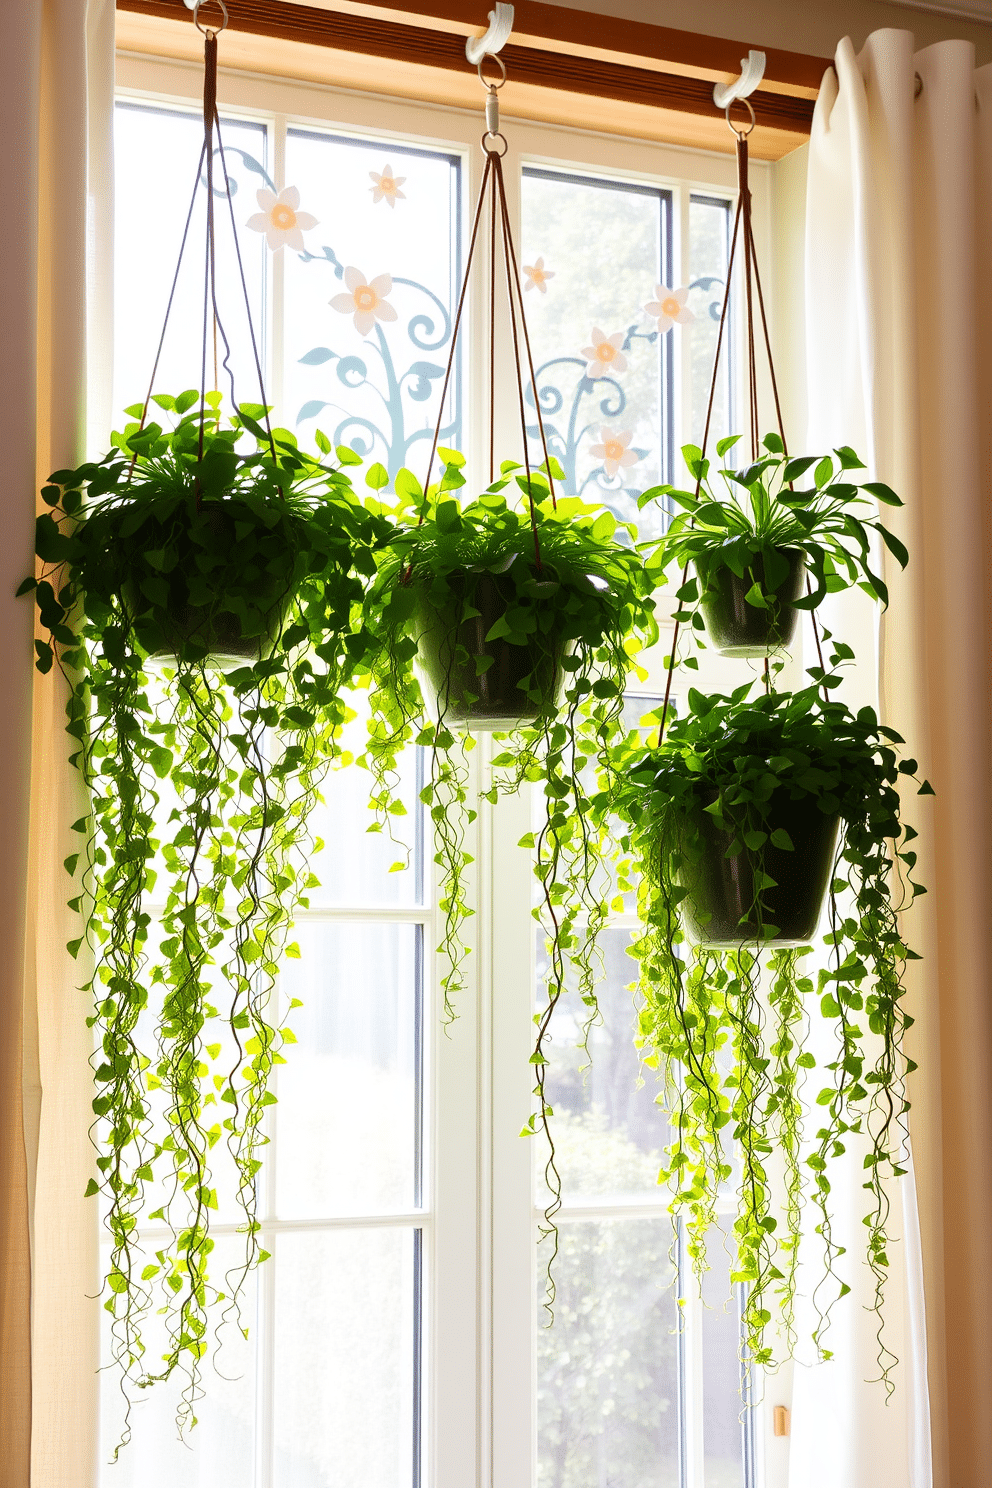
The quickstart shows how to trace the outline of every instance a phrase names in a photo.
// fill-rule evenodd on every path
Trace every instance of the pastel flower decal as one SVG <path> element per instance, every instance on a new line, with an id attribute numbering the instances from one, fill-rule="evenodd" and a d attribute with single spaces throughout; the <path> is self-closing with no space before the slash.
<path id="1" fill-rule="evenodd" d="M 657 285 L 655 290 L 656 300 L 646 303 L 644 308 L 647 313 L 657 319 L 659 332 L 667 333 L 675 323 L 684 324 L 691 323 L 695 318 L 694 314 L 684 306 L 689 292 L 688 287 L 672 290 L 663 285 Z"/>
<path id="2" fill-rule="evenodd" d="M 363 336 L 371 332 L 376 321 L 394 321 L 398 318 L 396 310 L 387 300 L 392 288 L 392 279 L 390 274 L 380 274 L 370 281 L 357 269 L 349 266 L 344 269 L 344 280 L 349 292 L 334 296 L 329 302 L 330 306 L 340 313 L 353 314 L 355 329 Z"/>
<path id="3" fill-rule="evenodd" d="M 637 463 L 641 457 L 627 447 L 633 436 L 633 430 L 616 431 L 604 426 L 601 430 L 601 443 L 591 447 L 590 452 L 593 457 L 602 460 L 607 477 L 614 477 L 622 467 L 627 467 Z"/>
<path id="4" fill-rule="evenodd" d="M 534 265 L 529 266 L 523 265 L 523 272 L 526 277 L 525 292 L 535 287 L 543 294 L 547 294 L 547 282 L 555 276 L 555 271 L 547 270 L 544 266 L 543 256 L 536 259 Z"/>
<path id="5" fill-rule="evenodd" d="M 592 328 L 592 344 L 582 349 L 582 354 L 587 360 L 586 376 L 591 379 L 597 379 L 609 373 L 621 373 L 627 368 L 627 360 L 621 349 L 624 339 L 624 333 L 619 331 L 608 337 L 598 328 Z"/>
<path id="6" fill-rule="evenodd" d="M 385 199 L 390 207 L 394 208 L 397 199 L 405 200 L 405 194 L 399 189 L 407 178 L 393 176 L 391 166 L 387 164 L 381 174 L 370 170 L 369 175 L 374 184 L 371 189 L 374 205 Z"/>
<path id="7" fill-rule="evenodd" d="M 257 191 L 257 203 L 262 210 L 248 219 L 246 226 L 250 229 L 265 233 L 269 249 L 275 251 L 285 245 L 301 253 L 305 248 L 302 233 L 316 227 L 318 219 L 308 213 L 299 211 L 300 194 L 297 186 L 284 187 L 277 195 L 265 187 Z"/>

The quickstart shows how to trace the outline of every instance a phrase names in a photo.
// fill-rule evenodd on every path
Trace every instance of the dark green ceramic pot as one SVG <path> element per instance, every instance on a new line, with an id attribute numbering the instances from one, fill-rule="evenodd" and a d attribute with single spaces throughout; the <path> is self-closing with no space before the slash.
<path id="1" fill-rule="evenodd" d="M 793 844 L 793 852 L 766 843 L 760 855 L 745 848 L 733 858 L 726 855 L 734 834 L 719 827 L 703 806 L 715 799 L 715 793 L 700 803 L 692 824 L 697 830 L 697 843 L 684 854 L 679 869 L 679 881 L 688 892 L 680 907 L 686 931 L 694 941 L 716 948 L 731 948 L 760 939 L 771 946 L 787 947 L 809 943 L 817 933 L 835 858 L 839 816 L 822 812 L 813 796 L 790 800 L 786 790 L 772 796 L 766 831 L 785 830 Z M 764 891 L 762 925 L 776 927 L 774 935 L 762 934 L 753 911 L 755 900 L 754 874 L 759 865 L 776 883 Z"/>
<path id="2" fill-rule="evenodd" d="M 275 575 L 259 567 L 238 587 L 250 593 L 245 621 L 231 610 L 224 609 L 222 597 L 211 606 L 191 603 L 187 574 L 193 570 L 200 550 L 191 537 L 176 566 L 164 577 L 168 591 L 165 603 L 151 604 L 140 588 L 142 577 L 156 573 L 142 558 L 142 550 L 161 547 L 167 536 L 164 528 L 152 517 L 128 541 L 128 577 L 122 582 L 122 593 L 135 622 L 136 632 L 151 656 L 157 658 L 177 655 L 192 647 L 218 659 L 254 660 L 269 650 L 282 625 L 292 597 L 285 573 L 293 560 L 277 562 Z M 227 547 L 233 555 L 237 552 L 236 522 L 243 509 L 234 501 L 205 506 L 195 519 L 208 527 L 212 547 Z M 277 543 L 292 536 L 277 530 L 272 539 Z"/>
<path id="3" fill-rule="evenodd" d="M 788 576 L 772 591 L 765 582 L 765 566 L 762 554 L 753 555 L 749 573 L 742 579 L 724 564 L 711 570 L 704 560 L 695 562 L 702 592 L 700 603 L 708 634 L 714 646 L 722 655 L 738 658 L 759 658 L 792 644 L 798 613 L 793 604 L 801 595 L 805 574 L 805 555 L 800 549 L 779 550 L 789 565 Z M 744 598 L 756 580 L 774 600 L 773 608 L 765 609 L 748 604 Z"/>
<path id="4" fill-rule="evenodd" d="M 533 723 L 540 714 L 557 709 L 563 684 L 561 661 L 567 646 L 553 631 L 536 635 L 524 645 L 512 644 L 505 639 L 485 640 L 490 630 L 505 613 L 516 592 L 512 582 L 487 573 L 448 576 L 452 599 L 441 607 L 432 602 L 424 588 L 418 588 L 415 614 L 420 669 L 437 699 L 437 716 L 449 725 L 479 731 L 507 731 Z M 466 602 L 480 614 L 460 620 Z M 487 662 L 480 672 L 477 657 Z"/>

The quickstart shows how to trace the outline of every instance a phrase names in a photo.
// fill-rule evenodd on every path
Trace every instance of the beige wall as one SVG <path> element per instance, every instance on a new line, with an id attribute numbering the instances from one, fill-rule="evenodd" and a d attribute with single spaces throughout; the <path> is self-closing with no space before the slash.
<path id="1" fill-rule="evenodd" d="M 858 49 L 870 32 L 887 27 L 914 31 L 918 48 L 951 37 L 974 41 L 978 65 L 992 61 L 992 17 L 985 23 L 880 0 L 748 0 L 695 0 L 695 4 L 682 0 L 560 0 L 569 7 L 669 27 L 740 40 L 744 46 L 767 46 L 822 56 L 832 56 L 838 40 L 848 34 Z"/>

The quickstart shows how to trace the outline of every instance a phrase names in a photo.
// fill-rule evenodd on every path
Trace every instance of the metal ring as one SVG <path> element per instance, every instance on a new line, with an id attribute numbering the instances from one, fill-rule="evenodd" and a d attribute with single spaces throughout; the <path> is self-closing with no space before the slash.
<path id="1" fill-rule="evenodd" d="M 756 119 L 754 111 L 749 99 L 745 97 L 733 101 L 725 108 L 725 115 L 728 126 L 738 139 L 746 139 L 756 126 Z M 738 129 L 730 118 L 730 111 L 735 101 L 741 103 L 747 108 L 750 116 L 750 125 L 745 129 Z"/>
<path id="2" fill-rule="evenodd" d="M 500 132 L 495 134 L 491 134 L 487 131 L 482 137 L 482 147 L 485 154 L 495 154 L 502 158 L 507 154 L 509 146 L 506 137 Z M 497 141 L 502 141 L 503 149 L 491 148 L 486 142 L 490 140 Z"/>
<path id="3" fill-rule="evenodd" d="M 214 28 L 205 28 L 200 25 L 199 13 L 204 4 L 209 4 L 211 0 L 198 0 L 193 9 L 193 19 L 197 29 L 206 36 L 214 36 L 228 27 L 229 19 L 228 12 L 224 0 L 215 0 L 220 7 L 223 17 L 221 24 Z"/>
<path id="4" fill-rule="evenodd" d="M 507 79 L 506 67 L 501 57 L 494 53 L 487 53 L 477 65 L 477 72 L 480 81 L 487 90 L 494 90 L 503 86 Z M 487 59 L 495 62 L 500 69 L 501 77 L 498 81 L 487 81 L 483 74 L 483 68 Z"/>

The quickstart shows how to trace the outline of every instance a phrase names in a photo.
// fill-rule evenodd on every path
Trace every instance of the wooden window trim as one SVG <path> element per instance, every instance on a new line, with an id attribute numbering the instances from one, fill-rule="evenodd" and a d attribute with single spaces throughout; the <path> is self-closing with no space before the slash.
<path id="1" fill-rule="evenodd" d="M 503 97 L 508 111 L 541 118 L 537 94 L 550 95 L 550 110 L 560 118 L 568 94 L 581 106 L 582 99 L 597 100 L 588 119 L 580 113 L 573 121 L 609 131 L 614 116 L 616 132 L 671 138 L 670 119 L 684 116 L 675 133 L 685 142 L 719 149 L 733 146 L 712 100 L 713 82 L 734 77 L 747 44 L 609 17 L 608 29 L 600 15 L 527 0 L 516 6 L 516 27 L 502 54 L 511 80 Z M 234 66 L 252 66 L 251 37 L 379 60 L 381 64 L 461 75 L 438 90 L 462 104 L 459 85 L 467 77 L 478 87 L 464 54 L 464 36 L 479 33 L 480 0 L 431 0 L 433 15 L 424 15 L 423 0 L 392 0 L 388 8 L 345 0 L 335 0 L 335 10 L 277 0 L 230 0 L 228 38 L 240 51 Z M 808 137 L 817 87 L 830 59 L 768 50 L 765 82 L 751 99 L 758 125 L 753 143 L 756 155 L 777 159 Z M 184 0 L 117 0 L 117 11 L 148 18 L 156 33 L 185 31 L 189 42 L 197 42 Z M 133 23 L 121 25 L 121 45 L 133 41 Z M 608 36 L 610 49 L 595 44 Z M 723 125 L 725 141 L 712 126 Z M 189 45 L 176 48 L 185 56 Z"/>

